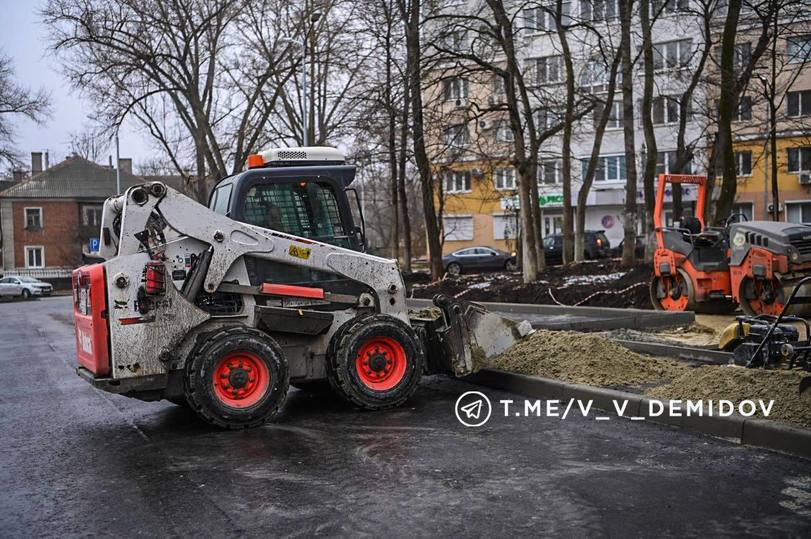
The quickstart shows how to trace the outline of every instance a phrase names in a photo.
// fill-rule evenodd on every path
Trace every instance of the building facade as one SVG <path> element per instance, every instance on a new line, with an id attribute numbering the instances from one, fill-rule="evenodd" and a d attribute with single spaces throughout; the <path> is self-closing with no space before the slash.
<path id="1" fill-rule="evenodd" d="M 432 74 L 434 83 L 425 93 L 429 121 L 441 127 L 429 145 L 441 187 L 440 205 L 445 223 L 443 253 L 478 244 L 508 249 L 515 242 L 517 213 L 516 172 L 509 164 L 512 136 L 504 114 L 495 109 L 505 99 L 502 79 L 470 68 L 462 59 L 439 64 Z M 705 4 L 688 0 L 672 0 L 650 3 L 657 15 L 652 27 L 654 90 L 651 111 L 657 148 L 657 173 L 674 172 L 681 122 L 679 105 L 703 59 L 706 71 L 711 72 L 724 8 L 717 6 L 709 42 L 702 30 Z M 561 47 L 551 14 L 538 3 L 514 3 L 515 42 L 524 78 L 530 81 L 537 130 L 545 129 L 562 120 L 565 72 Z M 563 3 L 566 18 L 573 24 L 569 40 L 579 96 L 605 96 L 609 67 L 600 51 L 619 45 L 620 32 L 618 1 L 575 0 Z M 585 218 L 587 230 L 604 230 L 613 247 L 622 240 L 627 175 L 622 94 L 618 81 L 609 119 L 600 147 L 597 173 L 587 197 Z M 693 158 L 679 172 L 707 174 L 716 104 L 713 82 L 702 79 L 693 89 L 681 135 Z M 794 126 L 780 130 L 781 191 L 792 216 L 811 216 L 811 197 L 792 167 L 811 167 L 811 148 L 806 139 L 811 130 Z M 544 235 L 561 232 L 563 215 L 562 164 L 562 139 L 559 132 L 541 144 L 537 179 Z M 752 151 L 749 176 L 743 154 L 737 209 L 756 213 L 763 204 L 763 177 L 758 175 L 757 166 L 763 167 L 756 150 L 763 145 L 763 123 L 741 119 L 735 132 L 736 152 Z M 572 204 L 574 208 L 593 146 L 597 109 L 580 117 L 573 126 L 572 153 Z M 641 60 L 635 64 L 633 87 L 636 166 L 638 179 L 636 201 L 640 205 L 638 231 L 643 231 L 649 216 L 643 211 L 642 173 L 646 151 L 641 120 L 641 100 L 644 84 Z M 477 33 L 440 19 L 443 23 L 432 29 L 440 46 L 439 54 L 476 48 Z M 486 12 L 487 8 L 477 0 L 440 2 L 437 13 Z M 688 214 L 697 194 L 693 186 L 684 186 L 683 201 Z M 811 88 L 803 63 L 804 76 L 796 77 L 791 91 Z M 793 46 L 796 54 L 808 55 L 802 31 Z M 805 102 L 799 97 L 800 114 L 811 114 L 811 92 Z M 639 26 L 633 32 L 632 50 L 641 51 Z M 503 59 L 496 54 L 488 60 L 496 64 Z M 788 153 L 805 147 L 790 161 Z M 671 202 L 670 190 L 666 192 L 666 208 Z M 801 31 L 802 21 L 792 24 Z"/>
<path id="2" fill-rule="evenodd" d="M 0 230 L 2 234 L 2 273 L 32 276 L 64 283 L 70 276 L 71 270 L 82 264 L 85 257 L 98 248 L 103 201 L 116 193 L 117 185 L 116 170 L 111 167 L 99 165 L 76 155 L 47 169 L 42 168 L 41 154 L 34 153 L 32 159 L 32 175 L 0 193 Z M 131 173 L 131 161 L 122 159 L 120 178 L 122 191 L 145 180 Z"/>

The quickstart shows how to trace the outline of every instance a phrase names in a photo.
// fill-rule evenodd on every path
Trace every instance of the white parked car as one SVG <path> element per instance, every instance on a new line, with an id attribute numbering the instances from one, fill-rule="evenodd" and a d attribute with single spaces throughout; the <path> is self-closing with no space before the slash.
<path id="1" fill-rule="evenodd" d="M 25 299 L 36 296 L 50 296 L 53 291 L 52 285 L 32 277 L 8 276 L 0 280 L 0 295 L 16 296 Z"/>
<path id="2" fill-rule="evenodd" d="M 21 297 L 23 289 L 22 285 L 14 278 L 9 277 L 0 279 L 0 297 Z"/>

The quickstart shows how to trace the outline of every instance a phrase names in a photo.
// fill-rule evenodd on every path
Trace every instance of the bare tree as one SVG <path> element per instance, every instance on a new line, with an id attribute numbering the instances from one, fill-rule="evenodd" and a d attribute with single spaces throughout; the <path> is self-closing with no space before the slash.
<path id="1" fill-rule="evenodd" d="M 51 107 L 49 94 L 43 90 L 34 91 L 19 84 L 15 80 L 14 72 L 11 59 L 0 52 L 0 162 L 4 162 L 11 166 L 18 166 L 20 162 L 18 152 L 15 146 L 15 135 L 14 122 L 21 119 L 26 119 L 41 125 L 49 116 Z"/>
<path id="2" fill-rule="evenodd" d="M 412 134 L 414 149 L 414 157 L 420 180 L 425 224 L 428 246 L 430 272 L 432 279 L 437 280 L 443 275 L 442 256 L 442 248 L 440 242 L 440 226 L 437 217 L 434 188 L 431 167 L 425 144 L 425 130 L 423 121 L 422 84 L 422 45 L 420 35 L 420 28 L 422 21 L 420 0 L 399 0 L 398 8 L 404 24 L 406 39 L 409 92 L 413 127 Z"/>
<path id="3" fill-rule="evenodd" d="M 622 265 L 626 267 L 633 265 L 635 258 L 636 231 L 638 216 L 638 208 L 636 200 L 637 184 L 634 116 L 633 85 L 634 80 L 631 37 L 631 28 L 634 4 L 632 0 L 619 0 L 619 8 L 622 38 L 620 47 L 621 51 L 623 119 L 623 126 L 625 146 L 626 180 L 624 218 L 623 224 L 624 236 L 622 259 Z"/>
<path id="4" fill-rule="evenodd" d="M 49 0 L 41 12 L 51 34 L 52 45 L 62 61 L 65 72 L 73 85 L 85 92 L 96 105 L 101 123 L 114 129 L 127 116 L 134 116 L 172 161 L 179 173 L 185 173 L 187 156 L 191 156 L 195 165 L 198 200 L 207 198 L 207 178 L 224 176 L 241 168 L 248 154 L 254 151 L 278 96 L 269 85 L 272 76 L 278 76 L 276 59 L 286 53 L 286 49 L 274 46 L 262 60 L 241 62 L 235 48 L 244 42 L 249 23 L 237 27 L 237 19 L 257 14 L 258 4 L 241 0 L 157 0 L 148 2 L 140 0 L 86 0 L 79 2 L 68 0 Z M 275 11 L 266 9 L 261 15 L 266 18 Z"/>
<path id="5" fill-rule="evenodd" d="M 69 134 L 69 146 L 71 153 L 77 155 L 94 162 L 98 162 L 110 144 L 110 140 L 103 135 L 100 131 L 92 126 L 90 126 L 81 131 L 73 132 Z"/>

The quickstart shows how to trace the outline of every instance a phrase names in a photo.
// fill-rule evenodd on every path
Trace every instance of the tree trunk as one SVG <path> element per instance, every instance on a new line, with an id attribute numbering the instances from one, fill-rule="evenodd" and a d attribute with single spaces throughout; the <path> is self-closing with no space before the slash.
<path id="1" fill-rule="evenodd" d="M 384 96 L 388 118 L 388 145 L 387 149 L 389 164 L 391 202 L 393 215 L 391 223 L 391 255 L 393 259 L 399 260 L 399 204 L 398 197 L 399 193 L 398 186 L 398 164 L 396 144 L 397 126 L 397 111 L 392 100 L 392 71 L 391 26 L 388 25 L 385 38 L 386 56 L 386 86 L 384 90 Z"/>
<path id="2" fill-rule="evenodd" d="M 722 184 L 714 216 L 718 218 L 724 218 L 730 214 L 735 200 L 737 184 L 732 138 L 731 124 L 736 106 L 735 88 L 737 80 L 734 63 L 734 49 L 737 31 L 738 20 L 741 8 L 741 0 L 729 0 L 721 44 L 721 75 L 717 145 L 715 155 L 715 176 L 722 175 Z"/>
<path id="3" fill-rule="evenodd" d="M 622 51 L 621 45 L 619 50 L 615 51 L 611 67 L 607 96 L 597 124 L 591 153 L 585 176 L 582 180 L 582 184 L 578 193 L 577 203 L 575 239 L 575 250 L 574 254 L 576 262 L 585 260 L 584 243 L 586 204 L 596 171 L 603 138 L 612 111 L 616 90 L 616 79 Z"/>
<path id="4" fill-rule="evenodd" d="M 651 112 L 654 84 L 654 69 L 650 14 L 649 10 L 650 4 L 647 0 L 643 0 L 640 4 L 640 21 L 642 33 L 643 61 L 644 76 L 641 112 L 646 149 L 643 179 L 643 183 L 645 207 L 645 232 L 648 240 L 649 240 L 653 230 L 653 216 L 655 200 L 654 186 L 657 164 L 657 155 L 658 151 Z M 653 249 L 646 249 L 646 260 L 652 261 Z M 645 241 L 645 245 L 651 245 L 650 241 Z"/>
<path id="5" fill-rule="evenodd" d="M 535 231 L 536 256 L 537 267 L 539 273 L 546 270 L 546 262 L 543 244 L 542 219 L 541 214 L 539 189 L 537 180 L 537 163 L 533 171 L 529 173 L 536 178 L 536 181 L 531 182 L 532 218 Z"/>
<path id="6" fill-rule="evenodd" d="M 406 78 L 402 104 L 400 134 L 400 140 L 398 174 L 398 198 L 400 205 L 400 213 L 402 217 L 403 231 L 403 263 L 402 268 L 405 273 L 412 273 L 412 245 L 411 226 L 408 201 L 406 189 L 406 177 L 408 128 L 409 112 L 408 105 L 409 101 L 408 82 Z"/>
<path id="7" fill-rule="evenodd" d="M 513 22 L 500 0 L 487 0 L 502 39 L 501 44 L 506 60 L 505 95 L 509 116 L 510 125 L 514 138 L 513 145 L 514 153 L 512 162 L 518 173 L 519 180 L 520 226 L 522 242 L 522 276 L 525 283 L 536 281 L 538 273 L 538 250 L 532 211 L 532 184 L 538 181 L 534 175 L 535 167 L 531 165 L 536 159 L 531 154 L 532 148 L 527 149 L 519 108 L 524 95 L 519 99 L 515 77 L 522 72 L 518 64 L 512 30 Z"/>
<path id="8" fill-rule="evenodd" d="M 562 141 L 562 171 L 563 217 L 563 243 L 562 260 L 564 264 L 574 261 L 574 235 L 573 210 L 571 200 L 572 183 L 571 166 L 571 145 L 574 120 L 575 90 L 574 70 L 572 56 L 568 41 L 567 30 L 562 24 L 557 24 L 557 32 L 561 45 L 561 49 L 566 75 L 566 88 L 564 122 Z M 561 10 L 561 0 L 557 0 L 558 16 Z"/>
<path id="9" fill-rule="evenodd" d="M 421 70 L 420 9 L 420 0 L 405 0 L 405 5 L 403 11 L 406 29 L 407 62 L 409 77 L 409 89 L 413 120 L 413 132 L 414 156 L 420 179 L 425 218 L 429 263 L 432 280 L 437 280 L 441 278 L 444 272 L 442 262 L 442 251 L 439 226 L 435 203 L 434 188 L 429 159 L 425 147 L 421 85 L 422 79 Z"/>
<path id="10" fill-rule="evenodd" d="M 631 45 L 631 21 L 633 6 L 633 0 L 619 0 L 623 48 L 622 53 L 623 125 L 626 169 L 625 212 L 623 227 L 624 231 L 624 242 L 622 256 L 622 267 L 631 267 L 635 261 L 635 243 L 638 206 L 636 202 L 637 181 L 636 164 L 633 95 L 633 67 Z"/>

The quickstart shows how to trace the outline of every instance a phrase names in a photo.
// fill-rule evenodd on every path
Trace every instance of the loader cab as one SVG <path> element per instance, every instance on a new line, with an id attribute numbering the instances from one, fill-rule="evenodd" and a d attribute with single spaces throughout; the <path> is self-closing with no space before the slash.
<path id="1" fill-rule="evenodd" d="M 356 172 L 355 166 L 345 164 L 343 155 L 337 149 L 324 147 L 274 149 L 250 156 L 247 170 L 222 180 L 211 193 L 208 206 L 211 210 L 241 222 L 362 252 L 366 249 L 365 228 L 357 191 L 350 187 Z"/>

